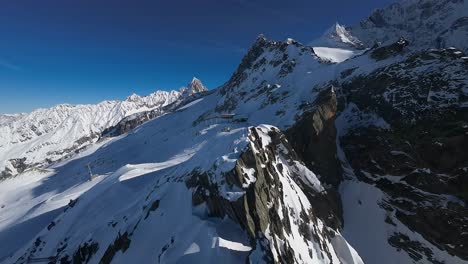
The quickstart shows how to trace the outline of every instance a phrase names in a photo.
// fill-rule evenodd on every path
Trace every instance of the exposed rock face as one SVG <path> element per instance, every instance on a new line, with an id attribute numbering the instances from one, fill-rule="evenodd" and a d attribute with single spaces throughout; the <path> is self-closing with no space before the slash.
<path id="1" fill-rule="evenodd" d="M 204 92 L 208 91 L 208 89 L 204 86 L 200 80 L 194 77 L 191 82 L 187 86 L 189 94 L 190 95 L 197 93 Z"/>
<path id="2" fill-rule="evenodd" d="M 397 42 L 390 45 L 381 47 L 377 47 L 371 51 L 371 57 L 378 61 L 379 60 L 383 60 L 397 55 L 402 53 L 404 50 L 409 44 L 407 40 L 403 38 L 399 38 L 401 39 Z"/>
<path id="3" fill-rule="evenodd" d="M 7 165 L 3 171 L 1 171 L 0 176 L 0 180 L 14 175 L 20 173 L 21 173 L 27 169 L 28 167 L 29 166 L 25 163 L 26 159 L 27 158 L 19 158 L 17 159 L 12 159 L 8 160 Z"/>
<path id="4" fill-rule="evenodd" d="M 307 111 L 302 115 L 294 126 L 288 130 L 287 135 L 295 150 L 304 161 L 307 166 L 318 175 L 322 182 L 329 184 L 335 187 L 337 187 L 341 181 L 341 175 L 340 164 L 336 156 L 336 129 L 334 124 L 337 111 L 337 101 L 335 92 L 330 89 L 324 89 L 318 96 L 316 100 L 313 104 L 313 109 Z"/>
<path id="5" fill-rule="evenodd" d="M 268 263 L 297 263 L 349 261 L 360 261 L 358 257 L 354 260 L 348 256 L 343 255 L 339 248 L 335 248 L 334 240 L 341 236 L 338 230 L 322 225 L 336 217 L 331 207 L 319 207 L 318 201 L 326 201 L 327 192 L 322 186 L 316 176 L 304 166 L 284 135 L 278 129 L 271 127 L 250 128 L 250 146 L 241 156 L 236 165 L 235 169 L 224 175 L 227 185 L 234 189 L 242 190 L 243 195 L 236 199 L 228 199 L 220 194 L 221 185 L 213 181 L 212 175 L 195 173 L 187 182 L 187 186 L 194 189 L 193 200 L 195 206 L 206 203 L 212 216 L 221 217 L 227 216 L 242 226 L 247 232 L 251 241 L 252 250 L 249 256 L 250 261 L 255 263 L 262 260 Z"/>
<path id="6" fill-rule="evenodd" d="M 445 49 L 427 51 L 411 55 L 405 60 L 379 69 L 366 76 L 359 76 L 342 84 L 343 97 L 340 102 L 348 102 L 347 109 L 340 109 L 349 114 L 348 122 L 352 123 L 358 119 L 363 120 L 374 114 L 374 121 L 352 127 L 341 139 L 341 144 L 352 167 L 359 180 L 375 186 L 386 195 L 381 206 L 387 213 L 387 222 L 395 227 L 395 233 L 388 238 L 389 244 L 407 252 L 416 261 L 420 261 L 424 258 L 433 263 L 440 263 L 435 253 L 425 244 L 397 231 L 401 224 L 422 235 L 424 239 L 441 249 L 464 260 L 468 260 L 468 255 L 465 246 L 468 242 L 468 211 L 466 207 L 467 199 L 468 136 L 467 85 L 468 67 L 461 52 L 455 49 Z"/>
<path id="7" fill-rule="evenodd" d="M 327 195 L 320 198 L 327 198 L 320 200 L 315 200 L 313 204 L 317 208 L 322 208 L 326 211 L 331 209 L 334 213 L 332 218 L 328 217 L 324 218 L 328 226 L 335 228 L 339 228 L 342 222 L 340 197 L 337 189 L 342 179 L 342 175 L 341 164 L 337 157 L 335 118 L 337 111 L 337 101 L 335 93 L 332 88 L 323 90 L 318 96 L 316 100 L 313 104 L 313 108 L 307 110 L 299 119 L 294 126 L 289 129 L 286 134 L 293 147 L 308 168 L 316 173 L 318 177 L 327 189 Z"/>

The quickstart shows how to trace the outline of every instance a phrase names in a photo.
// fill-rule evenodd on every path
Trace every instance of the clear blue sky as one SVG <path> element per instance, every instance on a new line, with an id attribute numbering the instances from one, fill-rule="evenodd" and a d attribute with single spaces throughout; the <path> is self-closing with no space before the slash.
<path id="1" fill-rule="evenodd" d="M 215 88 L 227 80 L 256 36 L 261 33 L 272 39 L 282 40 L 291 37 L 305 43 L 320 35 L 335 21 L 350 25 L 369 15 L 371 10 L 388 5 L 391 0 L 334 0 L 322 1 L 300 0 L 263 0 L 259 1 L 237 0 L 152 0 L 23 0 L 18 1 L 1 1 L 0 13 L 0 113 L 28 112 L 36 108 L 52 106 L 61 103 L 94 103 L 109 99 L 122 99 L 133 93 L 144 95 L 158 89 L 167 90 L 176 89 L 190 81 L 193 76 L 200 78 L 209 88 Z"/>

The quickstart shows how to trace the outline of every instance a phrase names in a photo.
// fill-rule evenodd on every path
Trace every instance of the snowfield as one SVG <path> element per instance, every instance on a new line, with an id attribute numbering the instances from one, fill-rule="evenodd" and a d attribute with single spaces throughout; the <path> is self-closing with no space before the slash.
<path id="1" fill-rule="evenodd" d="M 328 60 L 335 63 L 339 63 L 351 58 L 359 53 L 356 52 L 356 51 L 337 48 L 321 47 L 313 47 L 314 51 L 317 55 L 319 57 L 325 60 Z"/>

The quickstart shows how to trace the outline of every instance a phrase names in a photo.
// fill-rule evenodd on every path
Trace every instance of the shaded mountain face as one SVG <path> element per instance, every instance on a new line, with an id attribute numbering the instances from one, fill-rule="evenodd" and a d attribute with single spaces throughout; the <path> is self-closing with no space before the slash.
<path id="1" fill-rule="evenodd" d="M 54 263 L 144 263 L 150 261 L 161 263 L 209 263 L 213 262 L 244 263 L 467 263 L 467 193 L 468 61 L 463 44 L 456 48 L 421 47 L 418 43 L 400 37 L 368 49 L 339 63 L 325 59 L 312 48 L 293 40 L 275 41 L 259 36 L 225 85 L 209 92 L 202 92 L 164 107 L 161 115 L 150 111 L 122 119 L 107 135 L 72 158 L 41 170 L 27 170 L 17 177 L 0 182 L 0 261 L 6 263 L 27 263 L 34 259 L 47 257 Z M 400 4 L 419 7 L 414 0 Z M 447 9 L 435 9 L 434 17 Z M 154 117 L 144 119 L 148 113 L 155 113 Z"/>
<path id="2" fill-rule="evenodd" d="M 358 38 L 354 36 L 342 25 L 336 23 L 328 29 L 322 36 L 315 40 L 310 42 L 308 45 L 313 47 L 314 53 L 322 59 L 330 62 L 331 63 L 339 63 L 358 55 L 362 54 L 364 52 L 365 46 Z"/>
<path id="3" fill-rule="evenodd" d="M 369 262 L 377 261 L 385 251 L 370 251 L 369 244 L 391 247 L 393 252 L 404 251 L 412 258 L 404 261 L 440 263 L 444 261 L 448 263 L 463 263 L 467 261 L 467 252 L 464 246 L 467 242 L 466 199 L 468 157 L 464 149 L 468 146 L 467 122 L 468 112 L 466 106 L 468 98 L 467 81 L 468 65 L 460 50 L 452 49 L 420 51 L 406 55 L 396 54 L 400 60 L 370 73 L 346 79 L 340 86 L 341 113 L 337 123 L 340 128 L 340 146 L 349 166 L 345 176 L 356 180 L 342 184 L 341 189 L 344 211 L 344 225 L 351 243 Z M 375 237 L 357 238 L 360 230 L 366 230 L 365 221 L 384 222 L 375 233 Z M 454 259 L 445 259 L 449 256 L 458 256 Z"/>

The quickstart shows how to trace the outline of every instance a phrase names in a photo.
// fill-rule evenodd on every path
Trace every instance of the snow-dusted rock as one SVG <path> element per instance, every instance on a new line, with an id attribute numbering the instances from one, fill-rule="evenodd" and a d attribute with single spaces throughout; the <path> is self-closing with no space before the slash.
<path id="1" fill-rule="evenodd" d="M 370 16 L 351 28 L 350 32 L 370 47 L 379 42 L 385 45 L 396 41 L 401 37 L 408 39 L 413 45 L 413 49 L 446 48 L 453 46 L 468 52 L 468 5 L 467 1 L 459 0 L 405 0 L 391 5 L 386 8 L 375 10 Z"/>
<path id="2" fill-rule="evenodd" d="M 192 81 L 186 86 L 188 87 L 183 87 L 179 90 L 182 92 L 182 96 L 183 96 L 187 97 L 197 93 L 200 93 L 208 91 L 208 89 L 204 86 L 200 80 L 195 77 L 193 77 Z"/>

